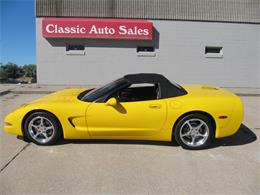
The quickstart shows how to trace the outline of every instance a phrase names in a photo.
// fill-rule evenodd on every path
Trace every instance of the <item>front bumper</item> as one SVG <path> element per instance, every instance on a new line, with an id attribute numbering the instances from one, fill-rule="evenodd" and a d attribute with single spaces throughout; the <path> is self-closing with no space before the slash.
<path id="1" fill-rule="evenodd" d="M 22 123 L 23 115 L 18 112 L 15 111 L 11 113 L 6 116 L 4 120 L 4 130 L 5 132 L 10 134 L 21 135 L 21 136 L 23 135 L 22 128 Z"/>

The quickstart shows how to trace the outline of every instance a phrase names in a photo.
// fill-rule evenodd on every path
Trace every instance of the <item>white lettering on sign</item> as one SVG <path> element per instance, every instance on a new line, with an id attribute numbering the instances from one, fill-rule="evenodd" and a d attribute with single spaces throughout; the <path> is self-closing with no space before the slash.
<path id="1" fill-rule="evenodd" d="M 102 28 L 100 27 L 98 28 L 94 25 L 92 25 L 91 30 L 90 28 L 89 34 L 93 34 L 106 35 L 112 35 L 116 33 L 115 29 L 114 28 L 110 28 L 106 26 L 107 27 Z"/>
<path id="2" fill-rule="evenodd" d="M 68 34 L 84 34 L 86 33 L 86 29 L 85 27 L 81 27 L 78 25 L 74 27 L 61 27 L 56 24 L 55 25 L 53 24 L 49 24 L 47 25 L 46 26 L 46 31 L 49 33 L 56 33 L 54 34 L 58 33 L 63 34 L 63 33 Z"/>
<path id="3" fill-rule="evenodd" d="M 149 35 L 149 30 L 147 29 L 139 29 L 135 26 L 134 28 L 128 28 L 127 30 L 126 26 L 119 26 L 119 34 L 122 35 Z"/>
<path id="4" fill-rule="evenodd" d="M 78 25 L 74 27 L 62 27 L 56 24 L 50 24 L 46 25 L 46 32 L 50 33 L 67 34 L 83 34 L 87 33 L 87 29 L 85 27 L 81 27 Z M 127 27 L 123 25 L 118 27 L 118 33 L 121 35 L 149 35 L 149 30 L 147 29 L 141 29 L 135 26 L 134 28 L 127 28 Z M 93 24 L 88 33 L 90 34 L 101 35 L 113 35 L 117 32 L 116 31 L 114 28 L 105 26 L 106 27 L 97 27 L 94 25 Z"/>
<path id="5" fill-rule="evenodd" d="M 110 19 L 90 18 L 44 18 L 42 21 L 42 33 L 44 37 L 49 38 L 47 37 L 56 38 L 94 38 L 117 39 L 129 39 L 152 40 L 153 28 L 152 23 L 148 21 L 142 20 L 134 20 L 114 19 Z"/>

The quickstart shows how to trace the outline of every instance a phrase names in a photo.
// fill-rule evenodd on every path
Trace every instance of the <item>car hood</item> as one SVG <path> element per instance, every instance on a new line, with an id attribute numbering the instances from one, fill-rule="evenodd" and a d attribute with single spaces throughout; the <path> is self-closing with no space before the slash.
<path id="1" fill-rule="evenodd" d="M 64 89 L 50 94 L 32 101 L 32 102 L 29 103 L 51 102 L 61 102 L 74 101 L 78 100 L 78 95 L 84 91 L 89 90 L 86 88 L 70 88 L 68 89 Z"/>

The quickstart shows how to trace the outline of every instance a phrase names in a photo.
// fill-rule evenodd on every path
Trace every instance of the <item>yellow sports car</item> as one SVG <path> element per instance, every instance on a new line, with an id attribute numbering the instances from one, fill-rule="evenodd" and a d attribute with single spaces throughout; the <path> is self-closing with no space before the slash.
<path id="1" fill-rule="evenodd" d="M 55 143 L 59 138 L 70 139 L 125 139 L 142 140 L 177 141 L 183 148 L 190 149 L 199 149 L 208 147 L 211 142 L 214 138 L 226 137 L 235 133 L 239 128 L 243 119 L 243 105 L 240 98 L 231 92 L 217 87 L 202 85 L 179 85 L 171 82 L 163 76 L 158 74 L 131 74 L 125 76 L 99 88 L 91 89 L 80 88 L 70 89 L 65 89 L 35 100 L 20 107 L 6 116 L 4 128 L 6 132 L 23 136 L 35 143 L 41 145 L 50 145 Z"/>

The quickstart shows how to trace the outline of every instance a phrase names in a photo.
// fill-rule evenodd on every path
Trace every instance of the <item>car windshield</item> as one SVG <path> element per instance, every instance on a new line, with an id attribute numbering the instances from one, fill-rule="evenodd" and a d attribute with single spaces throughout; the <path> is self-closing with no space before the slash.
<path id="1" fill-rule="evenodd" d="M 98 88 L 93 89 L 86 93 L 81 99 L 83 101 L 92 102 L 99 98 L 105 95 L 111 91 L 112 91 L 119 86 L 120 86 L 126 83 L 126 82 L 123 78 L 119 78 L 121 79 L 118 79 L 105 85 Z"/>

